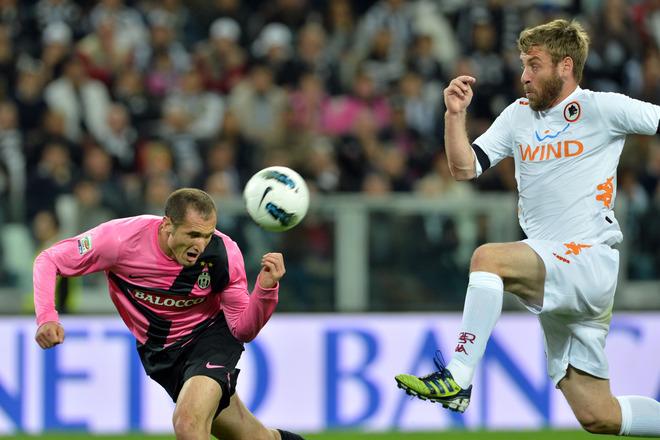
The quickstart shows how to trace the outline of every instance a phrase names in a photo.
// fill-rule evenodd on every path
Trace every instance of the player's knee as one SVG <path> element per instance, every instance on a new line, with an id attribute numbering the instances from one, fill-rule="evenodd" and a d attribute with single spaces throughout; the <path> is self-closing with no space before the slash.
<path id="1" fill-rule="evenodd" d="M 494 273 L 499 273 L 498 263 L 501 259 L 497 257 L 497 245 L 489 243 L 479 246 L 474 252 L 471 259 L 470 268 L 471 272 L 478 271 L 482 271 Z"/>
<path id="2" fill-rule="evenodd" d="M 576 410 L 575 413 L 577 419 L 584 430 L 594 434 L 618 434 L 620 429 L 620 424 L 615 420 L 600 413 L 590 410 Z"/>
<path id="3" fill-rule="evenodd" d="M 200 432 L 204 432 L 208 433 L 210 431 L 210 427 L 204 426 L 204 421 L 194 414 L 189 411 L 181 410 L 175 410 L 173 417 L 173 425 L 177 440 L 181 440 L 199 438 Z"/>

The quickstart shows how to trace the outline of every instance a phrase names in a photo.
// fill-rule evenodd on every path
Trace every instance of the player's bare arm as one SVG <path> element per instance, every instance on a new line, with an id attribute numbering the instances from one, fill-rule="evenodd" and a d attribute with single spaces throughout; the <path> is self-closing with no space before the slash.
<path id="1" fill-rule="evenodd" d="M 476 177 L 475 163 L 476 159 L 470 145 L 466 128 L 466 110 L 471 101 L 473 94 L 471 85 L 476 81 L 473 77 L 463 75 L 452 80 L 444 92 L 445 103 L 447 110 L 445 114 L 445 148 L 450 169 L 453 176 L 456 180 L 468 180 Z"/>
<path id="2" fill-rule="evenodd" d="M 35 338 L 41 348 L 46 349 L 51 348 L 63 342 L 65 337 L 65 333 L 63 327 L 57 322 L 47 322 L 41 325 L 37 331 Z"/>
<path id="3" fill-rule="evenodd" d="M 262 263 L 261 261 L 262 268 L 259 277 L 259 283 L 262 288 L 266 289 L 274 287 L 284 274 L 285 273 L 285 269 L 282 253 L 268 253 L 262 257 Z"/>

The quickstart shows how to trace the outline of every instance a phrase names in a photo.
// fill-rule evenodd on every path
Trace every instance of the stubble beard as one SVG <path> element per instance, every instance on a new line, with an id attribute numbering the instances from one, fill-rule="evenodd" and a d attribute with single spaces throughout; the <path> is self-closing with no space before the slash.
<path id="1" fill-rule="evenodd" d="M 562 91 L 563 85 L 563 79 L 556 73 L 548 79 L 541 81 L 536 89 L 536 94 L 532 97 L 529 98 L 529 104 L 531 109 L 535 111 L 541 111 L 549 109 L 553 105 L 555 104 Z"/>

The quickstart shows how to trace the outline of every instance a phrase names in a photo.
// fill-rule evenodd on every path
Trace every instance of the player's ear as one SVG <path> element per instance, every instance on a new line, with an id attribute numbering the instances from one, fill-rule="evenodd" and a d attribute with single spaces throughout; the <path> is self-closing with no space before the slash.
<path id="1" fill-rule="evenodd" d="M 560 61 L 561 71 L 563 76 L 567 76 L 572 75 L 574 66 L 572 58 L 567 56 L 568 57 L 564 57 L 564 59 Z"/>
<path id="2" fill-rule="evenodd" d="M 168 233 L 172 233 L 173 227 L 173 226 L 172 222 L 170 218 L 166 216 L 164 216 L 162 222 L 162 227 L 164 231 Z"/>

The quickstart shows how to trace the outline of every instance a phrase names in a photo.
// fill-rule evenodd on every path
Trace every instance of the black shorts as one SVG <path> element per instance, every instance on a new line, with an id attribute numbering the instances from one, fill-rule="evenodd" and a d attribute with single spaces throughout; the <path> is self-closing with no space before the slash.
<path id="1" fill-rule="evenodd" d="M 175 403 L 184 383 L 191 377 L 200 375 L 212 378 L 222 387 L 222 397 L 216 412 L 216 416 L 229 405 L 230 398 L 235 392 L 236 381 L 240 371 L 236 366 L 244 349 L 244 344 L 236 339 L 231 333 L 222 311 L 212 325 L 207 328 L 185 345 L 174 349 L 150 350 L 145 345 L 138 344 L 138 353 L 147 374 L 164 388 L 172 398 Z"/>

